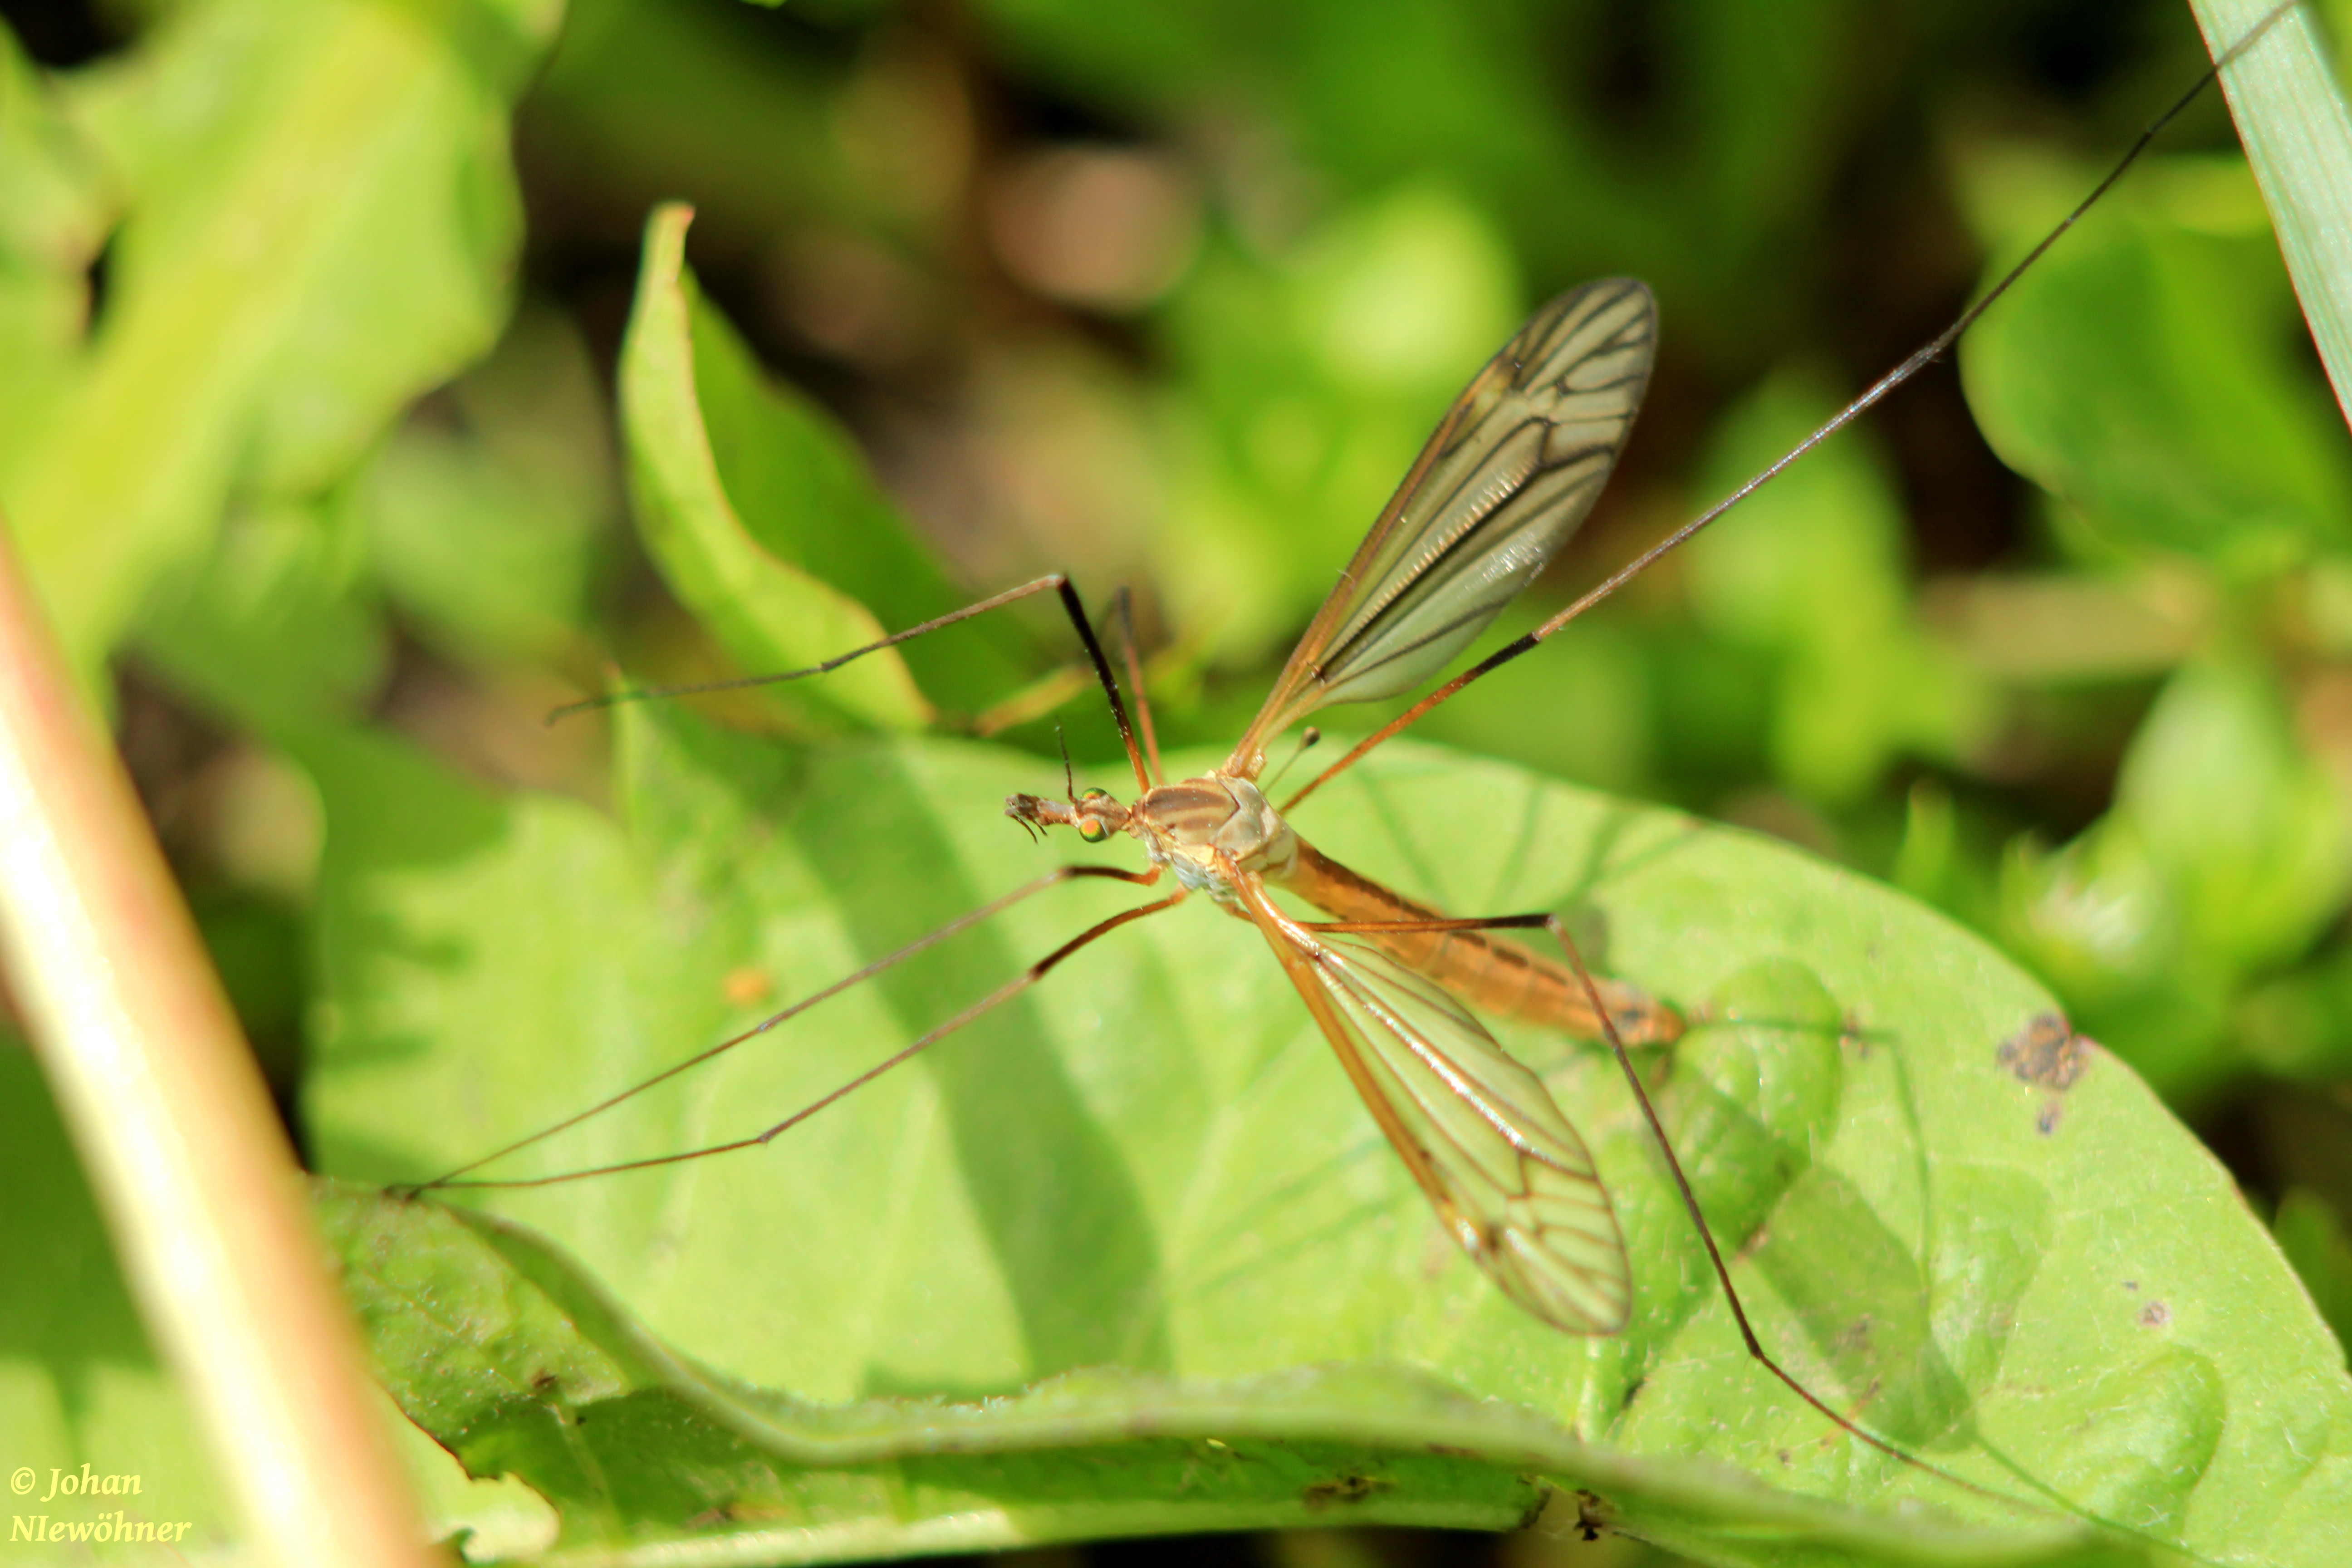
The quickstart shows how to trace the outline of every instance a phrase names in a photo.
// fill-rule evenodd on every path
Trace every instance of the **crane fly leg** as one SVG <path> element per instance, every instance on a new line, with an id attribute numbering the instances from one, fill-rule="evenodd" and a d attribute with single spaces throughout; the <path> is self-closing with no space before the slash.
<path id="1" fill-rule="evenodd" d="M 1096 679 L 1104 692 L 1139 786 L 1148 790 L 1152 783 L 1121 692 L 1099 640 L 1076 591 L 1066 574 L 1055 572 L 809 667 L 785 671 L 667 686 L 633 689 L 579 700 L 555 709 L 547 717 L 551 724 L 572 714 L 641 700 L 749 689 L 822 676 L 866 656 L 1049 591 L 1054 593 L 1081 640 Z"/>
<path id="2" fill-rule="evenodd" d="M 1683 1206 L 1699 1237 L 1748 1356 L 1815 1412 L 1856 1440 L 1907 1466 L 1987 1498 L 2000 1497 L 1877 1436 L 1832 1406 L 1787 1370 L 1765 1347 L 1755 1330 L 1719 1247 L 1633 1060 L 1617 1020 L 1565 923 L 1557 915 L 1546 912 L 1489 917 L 1301 923 L 1302 931 L 1354 933 L 1378 938 L 1382 934 L 1511 930 L 1549 931 L 1559 943 L 1601 1026 L 1605 1039 L 1671 1176 Z"/>
<path id="3" fill-rule="evenodd" d="M 2178 100 L 2150 122 L 2100 181 L 2014 265 L 1969 305 L 1943 331 L 1885 374 L 1789 451 L 1708 509 L 1646 549 L 1591 590 L 1528 632 L 1444 682 L 1361 741 L 1280 805 L 1286 816 L 1325 784 L 1472 683 L 1523 656 L 1629 583 L 1833 435 L 1937 361 L 2121 179 L 2167 126 L 2185 110 L 2220 74 L 2297 5 L 2295 0 L 2282 0 L 2215 58 L 2212 64 Z"/>
<path id="4" fill-rule="evenodd" d="M 395 1189 L 411 1197 L 434 1189 L 536 1187 L 618 1171 L 677 1163 L 765 1142 L 796 1121 L 840 1096 L 845 1089 L 754 1138 L 657 1158 L 537 1178 L 466 1179 L 467 1173 L 563 1132 L 771 1030 L 822 1003 L 881 974 L 1055 886 L 1079 879 L 1108 879 L 1149 888 L 1159 880 L 1159 871 L 1138 872 L 1096 865 L 1065 865 L 959 917 L 824 987 L 766 1016 L 758 1023 L 573 1114 L 427 1182 Z M 884 1065 L 892 1065 L 1013 995 L 1074 952 L 1109 930 L 1176 901 L 1170 898 L 1108 918 L 1029 968 L 1022 978 L 927 1036 Z M 877 1068 L 856 1081 L 861 1083 L 885 1069 Z"/>
<path id="5" fill-rule="evenodd" d="M 1123 585 L 1115 595 L 1113 615 L 1119 626 L 1129 695 L 1132 700 L 1151 781 L 1156 784 L 1165 779 L 1149 702 L 1146 696 L 1140 652 L 1137 639 L 1130 591 Z"/>

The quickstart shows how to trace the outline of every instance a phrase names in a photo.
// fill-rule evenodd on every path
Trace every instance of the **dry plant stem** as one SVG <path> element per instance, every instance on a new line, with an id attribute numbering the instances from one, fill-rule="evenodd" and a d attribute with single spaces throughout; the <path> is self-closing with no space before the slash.
<path id="1" fill-rule="evenodd" d="M 188 912 L 110 741 L 80 698 L 4 526 L 0 526 L 0 953 L 44 1068 L 92 1184 L 148 1329 L 194 1402 L 242 1511 L 247 1540 L 285 1568 L 332 1563 L 374 1568 L 434 1562 L 352 1327 L 328 1276 L 323 1245 L 309 1226 L 301 1176 Z"/>

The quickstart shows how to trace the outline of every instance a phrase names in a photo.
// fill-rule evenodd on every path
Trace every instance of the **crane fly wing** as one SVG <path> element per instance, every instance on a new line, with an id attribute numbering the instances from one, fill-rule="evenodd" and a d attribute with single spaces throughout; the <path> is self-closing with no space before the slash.
<path id="1" fill-rule="evenodd" d="M 1453 1236 L 1507 1295 L 1532 1315 L 1570 1332 L 1610 1333 L 1625 1325 L 1631 1295 L 1629 1267 L 1613 1212 L 1587 1149 L 1535 1073 L 1509 1056 L 1453 995 L 1366 942 L 1303 938 L 1253 888 L 1243 899 L 1378 1122 Z"/>
<path id="2" fill-rule="evenodd" d="M 1316 970 L 1386 1090 L 1387 1103 L 1428 1154 L 1430 1196 L 1472 1257 L 1516 1302 L 1542 1320 L 1574 1332 L 1614 1332 L 1625 1323 L 1631 1285 L 1622 1242 L 1608 1197 L 1581 1141 L 1534 1073 L 1509 1056 L 1452 995 L 1369 944 L 1328 945 Z"/>
<path id="3" fill-rule="evenodd" d="M 1255 778 L 1265 743 L 1295 721 L 1326 705 L 1390 697 L 1416 687 L 1462 650 L 1545 565 L 1580 523 L 1612 471 L 1646 388 L 1656 340 L 1654 300 L 1642 282 L 1621 279 L 1594 281 L 1558 297 L 1537 312 L 1475 377 L 1444 418 L 1326 600 L 1223 770 Z"/>

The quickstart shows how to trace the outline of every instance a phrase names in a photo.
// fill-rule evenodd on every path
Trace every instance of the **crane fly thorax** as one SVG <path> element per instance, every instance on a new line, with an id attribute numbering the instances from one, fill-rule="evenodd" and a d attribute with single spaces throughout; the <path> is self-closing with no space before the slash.
<path id="1" fill-rule="evenodd" d="M 1139 839 L 1154 863 L 1168 868 L 1188 890 L 1207 892 L 1228 905 L 1234 902 L 1224 866 L 1279 880 L 1293 869 L 1298 856 L 1298 839 L 1255 785 L 1246 779 L 1214 773 L 1174 784 L 1154 786 L 1129 807 L 1099 789 L 1088 788 L 1066 800 L 1019 794 L 1006 799 L 1005 815 L 1032 827 L 1071 826 L 1091 844 L 1123 831 Z"/>
<path id="2" fill-rule="evenodd" d="M 1142 840 L 1155 861 L 1167 866 L 1186 888 L 1231 902 L 1224 864 L 1241 871 L 1278 878 L 1286 873 L 1298 855 L 1297 837 L 1253 784 L 1245 779 L 1213 773 L 1151 789 L 1134 805 L 1129 831 Z"/>

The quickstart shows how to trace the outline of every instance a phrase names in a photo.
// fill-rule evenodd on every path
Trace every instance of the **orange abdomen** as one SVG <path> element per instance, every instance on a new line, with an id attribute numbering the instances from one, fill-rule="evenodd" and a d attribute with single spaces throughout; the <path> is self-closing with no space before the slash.
<path id="1" fill-rule="evenodd" d="M 1339 921 L 1368 923 L 1360 934 L 1416 972 L 1445 987 L 1470 1005 L 1486 1012 L 1559 1028 L 1587 1038 L 1601 1038 L 1604 1032 L 1584 985 L 1570 967 L 1538 956 L 1518 943 L 1484 931 L 1381 931 L 1379 923 L 1440 921 L 1451 918 L 1410 900 L 1327 858 L 1301 839 L 1295 866 L 1277 882 Z M 1624 982 L 1595 977 L 1595 984 L 1625 1045 L 1670 1042 L 1683 1032 L 1683 1020 L 1673 1009 Z"/>

